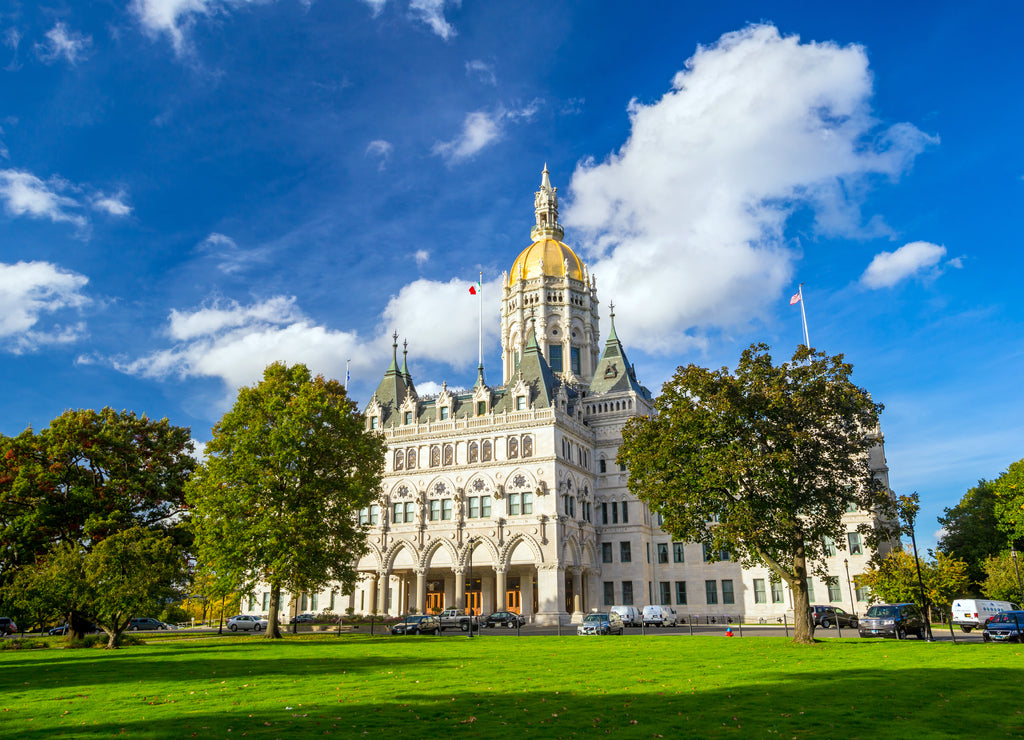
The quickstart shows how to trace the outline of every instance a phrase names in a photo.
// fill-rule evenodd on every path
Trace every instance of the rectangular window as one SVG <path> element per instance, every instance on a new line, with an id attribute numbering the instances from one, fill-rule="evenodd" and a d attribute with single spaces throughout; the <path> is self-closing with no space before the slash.
<path id="1" fill-rule="evenodd" d="M 270 592 L 264 592 L 262 596 L 262 602 L 263 606 L 262 607 L 263 611 L 269 611 L 270 599 Z"/>
<path id="2" fill-rule="evenodd" d="M 404 425 L 411 425 L 413 418 L 413 413 L 410 411 L 406 411 L 404 417 Z"/>
<path id="3" fill-rule="evenodd" d="M 615 604 L 614 597 L 614 582 L 603 582 L 604 596 L 604 606 L 610 606 Z"/>
<path id="4" fill-rule="evenodd" d="M 606 461 L 603 457 L 599 461 L 599 473 L 607 473 L 607 468 Z"/>
<path id="5" fill-rule="evenodd" d="M 368 524 L 368 508 L 364 508 L 359 510 L 359 518 L 358 520 L 360 525 L 364 525 Z"/>
<path id="6" fill-rule="evenodd" d="M 481 517 L 491 517 L 492 498 L 488 495 L 489 496 L 481 496 Z"/>
<path id="7" fill-rule="evenodd" d="M 763 604 L 767 603 L 767 595 L 765 585 L 765 579 L 753 579 L 754 593 L 754 599 L 756 604 Z"/>
<path id="8" fill-rule="evenodd" d="M 479 512 L 480 498 L 475 496 L 473 497 L 469 497 L 468 502 L 468 518 L 479 518 Z"/>
<path id="9" fill-rule="evenodd" d="M 571 368 L 573 373 L 577 376 L 581 374 L 581 361 L 580 348 L 576 347 L 572 347 L 570 351 L 571 357 Z"/>
<path id="10" fill-rule="evenodd" d="M 680 542 L 672 542 L 673 562 L 676 563 L 681 563 L 685 562 L 684 555 L 684 543 Z"/>
<path id="11" fill-rule="evenodd" d="M 607 503 L 601 503 L 601 519 L 602 519 L 601 523 L 604 525 L 608 525 L 608 508 Z"/>
<path id="12" fill-rule="evenodd" d="M 532 513 L 532 503 L 533 493 L 526 492 L 522 494 L 522 514 L 527 515 Z"/>
<path id="13" fill-rule="evenodd" d="M 778 604 L 783 603 L 784 596 L 783 593 L 783 586 L 781 581 L 771 581 L 771 591 L 772 603 Z"/>
<path id="14" fill-rule="evenodd" d="M 379 521 L 380 511 L 380 506 L 375 504 L 369 507 L 369 525 L 377 525 Z"/>
<path id="15" fill-rule="evenodd" d="M 703 558 L 704 562 L 713 562 L 716 558 L 714 551 L 706 544 L 703 544 Z"/>
<path id="16" fill-rule="evenodd" d="M 255 596 L 251 596 L 249 602 L 249 607 L 248 611 L 255 611 L 256 605 L 256 601 Z"/>
<path id="17" fill-rule="evenodd" d="M 619 521 L 618 508 L 618 503 L 613 501 L 611 504 L 612 518 L 612 523 L 616 525 Z"/>
<path id="18" fill-rule="evenodd" d="M 395 503 L 393 506 L 392 519 L 392 523 L 402 523 L 403 511 L 401 503 Z"/>
<path id="19" fill-rule="evenodd" d="M 440 419 L 445 420 L 449 419 L 450 410 L 448 406 L 443 406 L 440 410 Z"/>
<path id="20" fill-rule="evenodd" d="M 706 603 L 709 605 L 714 605 L 718 603 L 717 581 L 713 580 L 705 580 L 706 596 Z"/>
<path id="21" fill-rule="evenodd" d="M 837 603 L 842 601 L 842 596 L 839 581 L 837 577 L 829 577 L 826 582 L 829 597 L 829 601 Z"/>
<path id="22" fill-rule="evenodd" d="M 855 532 L 848 533 L 849 550 L 851 555 L 859 555 L 863 554 L 863 550 L 860 533 Z"/>
<path id="23" fill-rule="evenodd" d="M 509 495 L 509 515 L 514 516 L 520 514 L 520 494 L 516 493 Z"/>
<path id="24" fill-rule="evenodd" d="M 554 344 L 549 347 L 549 363 L 550 369 L 554 372 L 563 372 L 563 347 L 558 344 Z"/>
<path id="25" fill-rule="evenodd" d="M 452 499 L 443 499 L 442 502 L 442 514 L 441 516 L 442 520 L 452 520 L 453 503 Z"/>
<path id="26" fill-rule="evenodd" d="M 687 605 L 687 598 L 686 583 L 682 581 L 675 582 L 676 590 L 676 605 Z"/>
<path id="27" fill-rule="evenodd" d="M 441 501 L 438 499 L 431 499 L 429 505 L 429 517 L 430 521 L 437 521 L 440 519 L 441 509 Z"/>
<path id="28" fill-rule="evenodd" d="M 806 583 L 809 602 L 815 602 L 814 586 L 812 577 L 806 577 Z"/>
<path id="29" fill-rule="evenodd" d="M 516 396 L 516 410 L 526 410 L 526 396 Z"/>
<path id="30" fill-rule="evenodd" d="M 646 562 L 649 563 L 651 562 L 651 554 L 650 543 L 648 542 L 644 544 L 646 544 Z"/>
<path id="31" fill-rule="evenodd" d="M 856 588 L 856 597 L 858 602 L 868 602 L 870 595 L 870 589 L 865 586 L 860 586 Z"/>
<path id="32" fill-rule="evenodd" d="M 622 519 L 623 523 L 629 523 L 629 517 L 627 501 L 621 502 L 621 507 Z"/>
<path id="33" fill-rule="evenodd" d="M 414 509 L 415 505 L 414 502 L 405 502 L 404 507 L 404 518 L 406 523 L 413 523 L 415 520 L 415 516 Z"/>
<path id="34" fill-rule="evenodd" d="M 374 430 L 378 428 L 379 420 L 379 416 L 373 416 L 370 420 L 370 430 Z"/>
<path id="35" fill-rule="evenodd" d="M 329 611 L 333 613 L 335 609 L 336 605 L 336 594 L 337 596 L 336 590 L 332 589 L 330 592 Z"/>
<path id="36" fill-rule="evenodd" d="M 663 605 L 671 605 L 671 582 L 660 582 L 660 595 L 661 599 L 660 603 Z"/>
<path id="37" fill-rule="evenodd" d="M 659 564 L 666 564 L 669 562 L 669 558 L 668 543 L 657 543 L 657 556 Z"/>
<path id="38" fill-rule="evenodd" d="M 486 401 L 479 401 L 477 404 L 477 415 L 480 416 L 485 415 L 487 410 L 487 406 Z"/>
<path id="39" fill-rule="evenodd" d="M 318 593 L 313 593 L 310 598 L 310 610 L 314 612 L 318 611 Z"/>
<path id="40" fill-rule="evenodd" d="M 622 603 L 625 605 L 633 605 L 633 585 L 631 581 L 622 582 Z"/>
<path id="41" fill-rule="evenodd" d="M 735 604 L 735 599 L 733 581 L 730 579 L 724 579 L 722 582 L 722 604 Z"/>
<path id="42" fill-rule="evenodd" d="M 855 513 L 859 511 L 858 504 L 854 501 L 847 501 L 846 505 L 846 509 L 845 509 L 847 513 Z"/>
<path id="43" fill-rule="evenodd" d="M 626 563 L 631 562 L 631 544 L 628 540 L 624 542 L 620 542 L 620 562 Z"/>
<path id="44" fill-rule="evenodd" d="M 602 562 L 607 563 L 611 563 L 613 558 L 612 549 L 612 543 L 608 542 L 602 544 Z"/>
<path id="45" fill-rule="evenodd" d="M 834 540 L 831 537 L 825 536 L 823 538 L 823 543 L 825 554 L 826 556 L 831 557 L 836 555 L 836 549 Z"/>

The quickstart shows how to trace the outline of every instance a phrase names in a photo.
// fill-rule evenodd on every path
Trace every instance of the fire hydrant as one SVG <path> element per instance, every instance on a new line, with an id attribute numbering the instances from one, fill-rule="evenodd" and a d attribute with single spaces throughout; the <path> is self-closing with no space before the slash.
<path id="1" fill-rule="evenodd" d="M 733 632 L 731 628 L 731 625 L 728 625 L 725 634 L 726 637 L 734 637 Z"/>

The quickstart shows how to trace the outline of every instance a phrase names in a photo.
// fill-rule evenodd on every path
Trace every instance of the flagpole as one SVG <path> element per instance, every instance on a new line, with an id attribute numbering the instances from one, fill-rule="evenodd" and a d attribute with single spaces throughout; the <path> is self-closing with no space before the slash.
<path id="1" fill-rule="evenodd" d="M 478 292 L 478 304 L 479 320 L 478 324 L 479 328 L 478 339 L 478 367 L 482 368 L 482 271 L 480 271 L 478 284 L 481 288 Z"/>
<path id="2" fill-rule="evenodd" d="M 346 362 L 346 374 L 345 383 L 344 387 L 347 393 L 350 378 L 350 374 L 349 370 L 351 361 L 349 358 Z"/>
<path id="3" fill-rule="evenodd" d="M 806 347 L 810 349 L 805 309 L 805 304 L 802 293 L 802 282 L 797 289 L 800 296 L 800 304 L 804 337 Z"/>

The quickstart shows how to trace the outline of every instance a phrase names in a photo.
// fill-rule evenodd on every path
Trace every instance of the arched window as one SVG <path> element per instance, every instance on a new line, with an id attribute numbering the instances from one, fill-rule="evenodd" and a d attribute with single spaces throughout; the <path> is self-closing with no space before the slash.
<path id="1" fill-rule="evenodd" d="M 394 470 L 404 470 L 404 451 L 398 449 L 394 454 Z"/>
<path id="2" fill-rule="evenodd" d="M 441 455 L 440 446 L 436 445 L 432 445 L 430 449 L 430 467 L 439 467 L 441 460 Z"/>
<path id="3" fill-rule="evenodd" d="M 444 446 L 443 464 L 446 466 L 454 465 L 454 446 L 450 444 Z"/>
<path id="4" fill-rule="evenodd" d="M 407 469 L 411 470 L 416 468 L 416 464 L 417 456 L 415 448 L 410 448 L 407 450 L 406 459 Z"/>
<path id="5" fill-rule="evenodd" d="M 517 437 L 512 437 L 508 439 L 508 458 L 513 459 L 518 458 L 519 454 L 519 443 Z"/>
<path id="6" fill-rule="evenodd" d="M 481 462 L 487 462 L 492 460 L 492 444 L 490 440 L 486 440 L 482 443 Z"/>
<path id="7" fill-rule="evenodd" d="M 532 457 L 533 447 L 532 440 L 532 436 L 527 435 L 522 438 L 522 457 L 527 458 Z"/>
<path id="8" fill-rule="evenodd" d="M 468 449 L 468 462 L 473 463 L 478 462 L 478 444 L 475 442 L 470 442 Z"/>

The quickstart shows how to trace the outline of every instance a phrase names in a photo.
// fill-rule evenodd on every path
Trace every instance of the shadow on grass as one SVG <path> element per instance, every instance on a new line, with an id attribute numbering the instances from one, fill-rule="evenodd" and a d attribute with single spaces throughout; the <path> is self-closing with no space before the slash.
<path id="1" fill-rule="evenodd" d="M 215 710 L 182 697 L 174 706 L 123 705 L 110 713 L 119 712 L 129 719 L 81 725 L 73 717 L 23 723 L 16 736 L 28 740 L 56 737 L 103 738 L 119 735 L 140 738 L 239 736 L 259 738 L 388 735 L 403 737 L 590 737 L 609 734 L 618 737 L 761 737 L 812 738 L 841 736 L 845 739 L 891 737 L 1020 737 L 1024 732 L 1024 717 L 1017 687 L 1021 685 L 1022 671 L 1005 668 L 862 670 L 827 673 L 790 673 L 775 679 L 753 676 L 749 684 L 711 690 L 701 688 L 704 676 L 681 671 L 676 685 L 664 686 L 636 677 L 624 666 L 620 682 L 613 686 L 593 685 L 585 694 L 551 690 L 480 691 L 429 693 L 416 685 L 397 686 L 389 700 L 357 701 L 340 686 L 331 694 L 331 674 L 289 659 L 284 673 L 322 678 L 317 695 L 288 706 L 266 707 L 255 692 L 232 704 L 220 700 Z"/>

